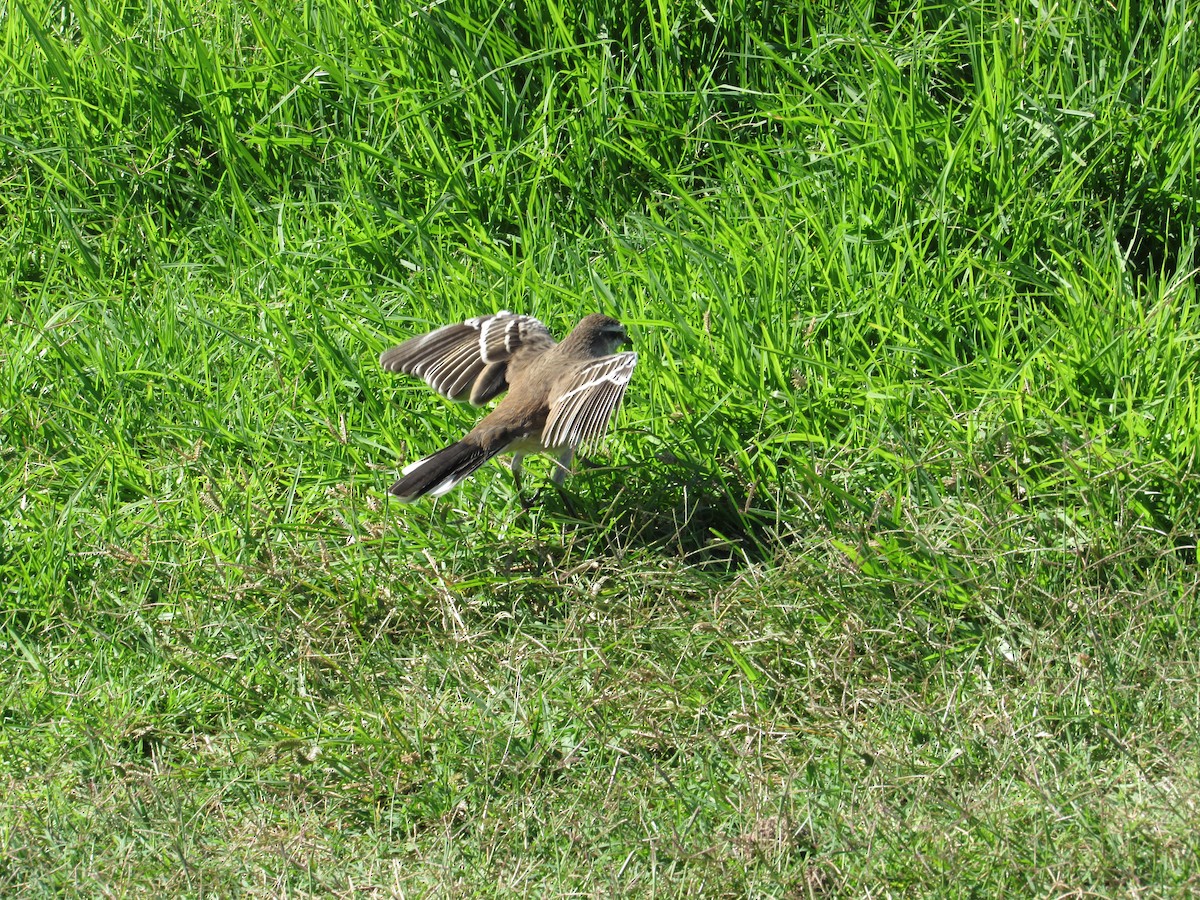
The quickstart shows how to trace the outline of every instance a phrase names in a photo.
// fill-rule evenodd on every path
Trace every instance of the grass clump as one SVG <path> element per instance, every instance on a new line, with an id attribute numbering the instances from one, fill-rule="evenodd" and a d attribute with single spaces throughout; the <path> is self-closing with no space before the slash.
<path id="1" fill-rule="evenodd" d="M 153 6 L 23 2 L 0 14 L 0 242 L 12 264 L 0 270 L 0 718 L 0 886 L 6 894 L 575 894 L 756 896 L 1078 894 L 1184 896 L 1197 888 L 1197 434 L 1197 51 L 1192 4 L 744 4 L 665 6 L 446 3 L 258 7 L 177 1 Z M 400 508 L 383 494 L 399 466 L 468 428 L 473 414 L 377 371 L 381 348 L 433 325 L 504 307 L 535 314 L 559 334 L 596 309 L 626 321 L 642 356 L 617 431 L 592 468 L 525 510 L 495 465 L 437 504 Z"/>

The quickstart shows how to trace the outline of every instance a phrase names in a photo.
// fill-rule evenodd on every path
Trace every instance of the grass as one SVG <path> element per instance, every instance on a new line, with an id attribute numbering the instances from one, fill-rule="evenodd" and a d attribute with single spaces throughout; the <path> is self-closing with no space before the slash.
<path id="1" fill-rule="evenodd" d="M 1196 535 L 1200 502 L 1198 356 L 1200 60 L 1195 3 L 627 4 L 399 4 L 83 3 L 31 0 L 0 10 L 0 313 L 0 891 L 6 895 L 511 896 L 1186 896 L 1200 885 Z M 536 314 L 559 333 L 599 309 L 627 322 L 641 356 L 618 426 L 589 468 L 526 511 L 499 465 L 434 504 L 389 505 L 384 491 L 404 461 L 437 449 L 476 415 L 377 369 L 378 351 L 410 334 L 498 307 Z"/>

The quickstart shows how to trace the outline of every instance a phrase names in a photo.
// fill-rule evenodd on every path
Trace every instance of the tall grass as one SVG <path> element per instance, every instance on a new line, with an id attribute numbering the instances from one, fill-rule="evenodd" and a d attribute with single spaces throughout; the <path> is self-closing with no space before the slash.
<path id="1" fill-rule="evenodd" d="M 1197 392 L 1200 64 L 1195 3 L 533 3 L 121 4 L 53 0 L 0 9 L 0 316 L 0 639 L 6 644 L 0 749 L 0 885 L 15 893 L 347 893 L 724 894 L 1184 893 L 1196 886 L 1196 577 L 1200 396 Z M 590 468 L 525 510 L 498 466 L 437 503 L 398 509 L 383 494 L 399 465 L 448 441 L 476 415 L 377 370 L 379 349 L 434 325 L 501 308 L 534 313 L 561 335 L 584 313 L 602 309 L 628 323 L 641 357 L 618 427 Z"/>

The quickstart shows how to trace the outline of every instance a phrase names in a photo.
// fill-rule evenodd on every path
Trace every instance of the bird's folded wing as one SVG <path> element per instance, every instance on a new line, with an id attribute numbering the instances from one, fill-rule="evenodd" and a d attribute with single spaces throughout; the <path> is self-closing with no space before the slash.
<path id="1" fill-rule="evenodd" d="M 405 373 L 423 379 L 438 393 L 452 400 L 469 400 L 473 405 L 481 406 L 508 388 L 507 363 L 521 347 L 542 346 L 548 349 L 556 343 L 545 325 L 533 317 L 513 314 L 503 310 L 493 315 L 480 316 L 412 338 L 384 352 L 379 360 L 385 370 Z"/>
<path id="2" fill-rule="evenodd" d="M 554 400 L 542 436 L 542 445 L 548 448 L 563 447 L 575 447 L 595 440 L 602 436 L 625 391 L 637 360 L 637 353 L 625 352 L 606 357 L 583 366 Z"/>

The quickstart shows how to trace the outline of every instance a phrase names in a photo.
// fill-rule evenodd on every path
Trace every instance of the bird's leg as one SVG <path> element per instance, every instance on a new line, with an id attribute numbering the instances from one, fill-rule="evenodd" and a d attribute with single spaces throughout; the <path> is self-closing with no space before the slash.
<path id="1" fill-rule="evenodd" d="M 553 483 L 561 487 L 564 483 L 567 476 L 570 472 L 570 464 L 572 460 L 574 452 L 573 448 L 566 448 L 560 455 L 556 463 L 552 476 Z"/>
<path id="2" fill-rule="evenodd" d="M 568 448 L 563 451 L 555 462 L 555 466 L 552 475 L 552 481 L 568 514 L 577 518 L 579 514 L 572 501 L 570 493 L 565 490 L 563 486 L 567 476 L 570 471 L 570 466 L 574 453 L 573 448 Z"/>
<path id="3" fill-rule="evenodd" d="M 523 509 L 529 510 L 532 501 L 528 501 L 525 497 L 522 491 L 522 466 L 524 457 L 524 453 L 514 453 L 512 460 L 511 467 L 515 486 L 519 501 Z"/>

